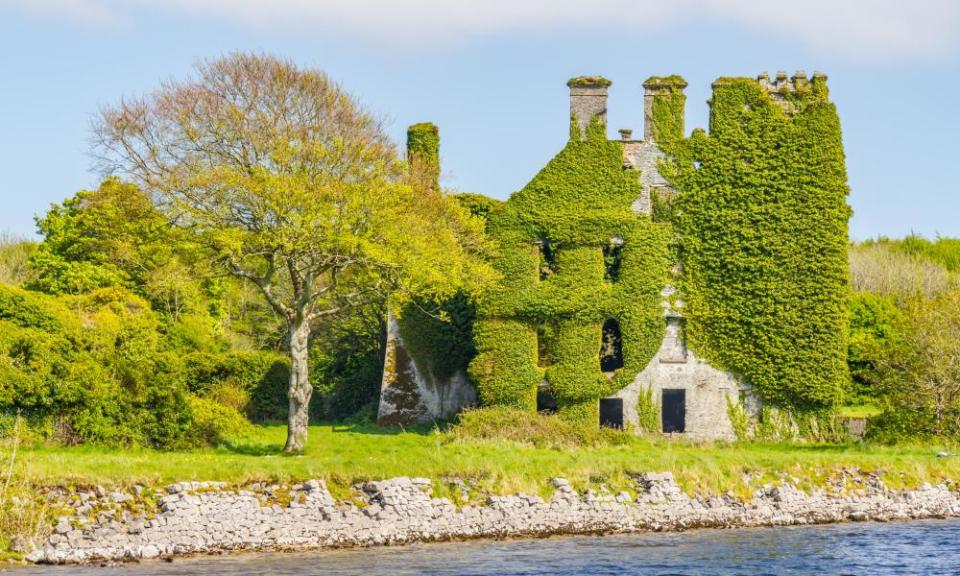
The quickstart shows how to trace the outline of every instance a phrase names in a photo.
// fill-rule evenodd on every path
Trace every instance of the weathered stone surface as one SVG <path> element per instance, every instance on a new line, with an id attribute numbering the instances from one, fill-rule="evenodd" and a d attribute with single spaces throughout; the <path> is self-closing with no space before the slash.
<path id="1" fill-rule="evenodd" d="M 477 403 L 476 389 L 469 381 L 465 372 L 461 370 L 448 377 L 440 378 L 433 373 L 429 366 L 418 363 L 405 346 L 397 320 L 393 315 L 388 315 L 384 370 L 382 379 L 380 401 L 378 409 L 378 424 L 388 426 L 430 423 L 435 420 L 452 417 L 465 407 Z"/>
<path id="2" fill-rule="evenodd" d="M 729 495 L 693 498 L 682 492 L 670 473 L 649 473 L 638 476 L 636 503 L 626 492 L 613 496 L 605 488 L 580 494 L 562 477 L 551 481 L 556 490 L 549 501 L 533 495 L 491 496 L 483 506 L 471 504 L 459 508 L 445 498 L 432 498 L 429 479 L 402 477 L 359 485 L 365 505 L 334 501 L 322 480 L 314 480 L 292 487 L 272 486 L 237 490 L 208 483 L 181 483 L 169 487 L 157 509 L 127 515 L 119 522 L 115 515 L 105 514 L 96 522 L 79 513 L 61 520 L 53 536 L 26 557 L 32 562 L 61 563 L 150 558 L 179 554 L 231 551 L 380 545 L 468 538 L 659 530 L 682 530 L 701 527 L 741 527 L 960 516 L 960 494 L 947 484 L 903 491 L 886 489 L 879 480 L 851 472 L 824 489 L 807 495 L 786 479 L 780 484 L 763 486 L 748 503 Z M 272 494 L 290 493 L 290 504 L 279 504 Z M 104 506 L 116 501 L 108 495 L 103 499 L 94 498 L 95 505 Z"/>

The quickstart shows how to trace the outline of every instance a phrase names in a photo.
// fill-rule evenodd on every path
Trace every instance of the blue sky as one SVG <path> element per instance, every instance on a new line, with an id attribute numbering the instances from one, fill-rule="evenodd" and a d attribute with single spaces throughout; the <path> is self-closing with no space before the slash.
<path id="1" fill-rule="evenodd" d="M 407 124 L 430 120 L 440 125 L 445 186 L 503 198 L 523 186 L 564 143 L 568 132 L 567 78 L 598 73 L 613 80 L 609 104 L 609 132 L 625 126 L 642 134 L 642 81 L 650 75 L 681 74 L 688 79 L 687 129 L 705 125 L 710 84 L 715 77 L 801 69 L 825 71 L 843 123 L 854 212 L 851 236 L 960 235 L 960 3 L 952 0 L 809 0 L 789 3 L 764 0 L 477 0 L 5 0 L 0 0 L 0 194 L 0 231 L 32 236 L 34 215 L 99 180 L 87 155 L 90 117 L 99 107 L 156 87 L 161 80 L 188 76 L 194 61 L 236 51 L 268 52 L 326 70 L 370 107 L 388 117 L 391 133 L 401 142 Z"/>

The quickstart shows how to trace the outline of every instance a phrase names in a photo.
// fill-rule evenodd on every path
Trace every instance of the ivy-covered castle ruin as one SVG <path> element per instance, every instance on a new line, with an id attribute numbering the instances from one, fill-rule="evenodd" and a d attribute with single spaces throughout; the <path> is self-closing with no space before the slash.
<path id="1" fill-rule="evenodd" d="M 482 295 L 461 295 L 441 305 L 439 315 L 412 304 L 390 322 L 379 415 L 381 424 L 401 424 L 449 417 L 469 404 L 505 405 L 557 413 L 559 417 L 709 439 L 733 437 L 731 414 L 755 414 L 761 404 L 799 411 L 827 410 L 837 402 L 845 379 L 848 191 L 839 120 L 822 73 L 717 79 L 713 84 L 709 130 L 684 131 L 685 81 L 677 76 L 649 78 L 643 85 L 644 128 L 641 140 L 624 128 L 617 140 L 608 140 L 606 119 L 608 80 L 596 76 L 570 79 L 570 140 L 527 185 L 504 202 L 477 195 L 458 195 L 463 204 L 482 218 L 499 247 L 492 263 L 502 279 Z M 437 130 L 430 123 L 410 127 L 407 149 L 412 165 L 426 166 L 435 179 L 439 169 Z"/>

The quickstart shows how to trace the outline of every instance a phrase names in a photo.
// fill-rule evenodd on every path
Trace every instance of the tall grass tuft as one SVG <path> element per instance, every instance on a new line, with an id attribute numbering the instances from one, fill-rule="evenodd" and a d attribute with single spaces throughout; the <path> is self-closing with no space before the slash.
<path id="1" fill-rule="evenodd" d="M 54 512 L 43 497 L 38 494 L 18 473 L 18 452 L 24 429 L 23 420 L 18 414 L 11 435 L 4 440 L 0 452 L 0 459 L 3 463 L 2 485 L 0 485 L 0 559 L 21 559 L 26 552 L 40 545 L 50 533 Z"/>

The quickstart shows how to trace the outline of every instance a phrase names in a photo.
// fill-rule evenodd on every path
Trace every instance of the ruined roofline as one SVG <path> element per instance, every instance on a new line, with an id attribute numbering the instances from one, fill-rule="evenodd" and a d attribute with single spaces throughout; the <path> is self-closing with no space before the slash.
<path id="1" fill-rule="evenodd" d="M 787 93 L 807 90 L 815 84 L 825 84 L 828 79 L 827 75 L 819 71 L 814 71 L 812 77 L 808 77 L 804 70 L 797 70 L 792 77 L 786 71 L 778 71 L 772 81 L 768 72 L 762 72 L 754 78 L 740 77 L 719 77 L 710 85 L 715 88 L 738 81 L 746 79 L 754 80 L 768 93 L 781 95 Z"/>

